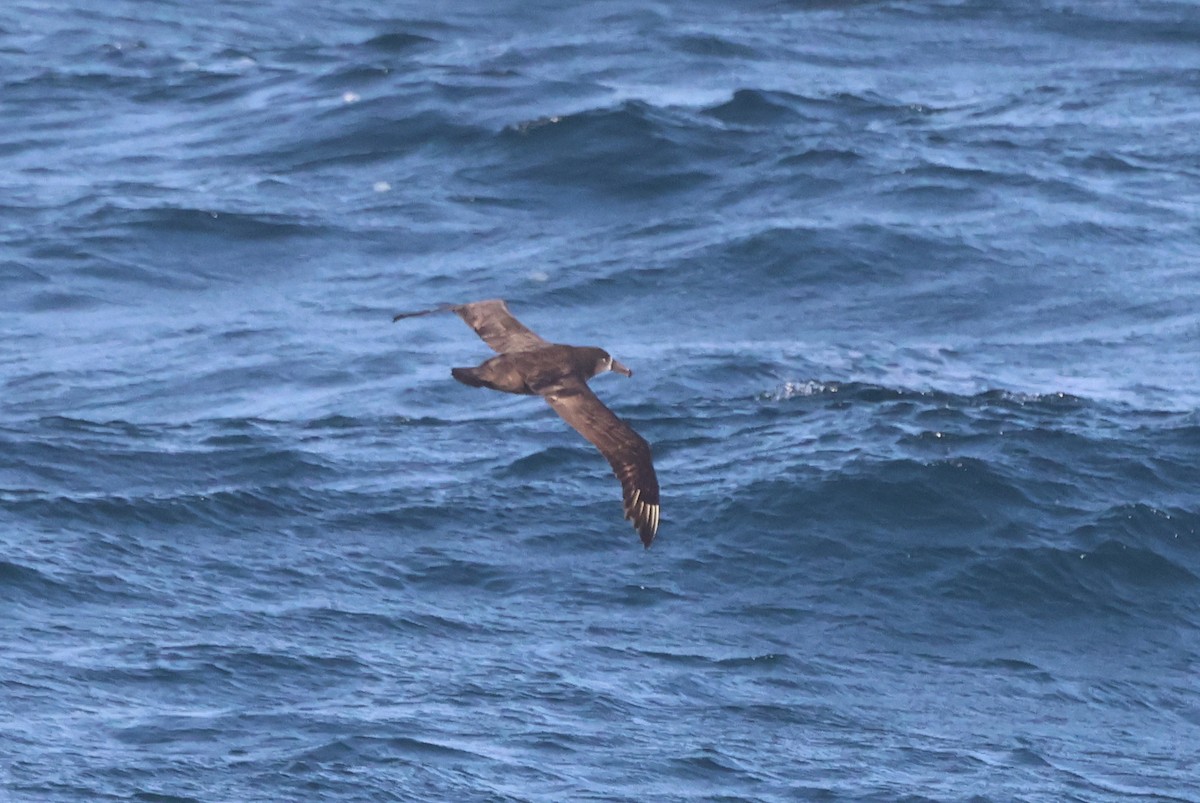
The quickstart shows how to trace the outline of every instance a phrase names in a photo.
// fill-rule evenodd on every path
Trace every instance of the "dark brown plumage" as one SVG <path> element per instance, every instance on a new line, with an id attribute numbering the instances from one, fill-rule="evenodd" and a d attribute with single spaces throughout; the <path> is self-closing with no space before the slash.
<path id="1" fill-rule="evenodd" d="M 465 384 L 519 394 L 540 395 L 565 421 L 599 449 L 622 484 L 625 518 L 631 520 L 645 547 L 649 548 L 659 526 L 659 488 L 648 443 L 602 403 L 586 384 L 596 374 L 612 370 L 630 377 L 633 373 L 602 349 L 548 343 L 513 317 L 503 300 L 496 299 L 459 305 L 445 305 L 429 310 L 397 314 L 392 321 L 444 311 L 455 312 L 498 354 L 474 368 L 451 368 L 452 377 Z"/>

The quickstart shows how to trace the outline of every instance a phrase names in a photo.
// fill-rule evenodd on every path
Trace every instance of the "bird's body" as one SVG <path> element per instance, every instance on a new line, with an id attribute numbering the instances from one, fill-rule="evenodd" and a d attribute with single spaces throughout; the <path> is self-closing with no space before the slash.
<path id="1" fill-rule="evenodd" d="M 473 386 L 481 386 L 509 393 L 529 395 L 543 395 L 545 390 L 566 379 L 578 376 L 588 380 L 597 373 L 594 369 L 603 362 L 604 350 L 592 347 L 577 347 L 559 344 L 548 344 L 532 349 L 499 354 L 474 368 L 452 368 L 452 375 L 461 382 Z"/>
<path id="2" fill-rule="evenodd" d="M 542 396 L 558 414 L 602 452 L 622 485 L 626 518 L 630 519 L 647 549 L 655 536 L 659 522 L 659 489 L 648 443 L 607 408 L 586 384 L 595 375 L 611 370 L 631 376 L 632 372 L 602 349 L 551 343 L 542 339 L 512 316 L 503 300 L 495 299 L 460 305 L 446 305 L 433 309 L 395 315 L 394 320 L 444 311 L 456 312 L 498 355 L 473 368 L 452 368 L 452 376 L 463 384 L 517 394 Z"/>

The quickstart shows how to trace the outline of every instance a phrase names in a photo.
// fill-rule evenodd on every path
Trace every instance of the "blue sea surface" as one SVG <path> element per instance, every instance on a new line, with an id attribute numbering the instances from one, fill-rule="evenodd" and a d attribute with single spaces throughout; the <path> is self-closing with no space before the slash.
<path id="1" fill-rule="evenodd" d="M 1200 18 L 1194 2 L 913 0 L 710 3 L 456 3 L 17 0 L 0 8 L 0 793 L 4 801 L 1082 801 L 1200 801 Z M 496 297 L 548 340 L 605 347 L 635 373 L 597 377 L 595 392 L 651 442 L 662 489 L 662 529 L 648 551 L 621 516 L 620 488 L 602 457 L 539 400 L 465 388 L 448 374 L 492 353 L 452 314 L 390 323 L 393 312 Z"/>

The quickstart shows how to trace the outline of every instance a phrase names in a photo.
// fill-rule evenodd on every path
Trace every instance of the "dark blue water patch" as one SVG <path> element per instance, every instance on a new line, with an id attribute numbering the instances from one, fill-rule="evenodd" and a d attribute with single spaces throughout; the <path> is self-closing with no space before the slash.
<path id="1" fill-rule="evenodd" d="M 5 510 L 34 522 L 70 521 L 79 526 L 94 528 L 149 528 L 193 525 L 226 526 L 235 521 L 242 522 L 243 529 L 250 522 L 257 522 L 256 527 L 271 527 L 270 522 L 284 520 L 290 511 L 306 507 L 307 493 L 280 486 L 264 486 L 251 490 L 217 490 L 208 492 L 137 496 L 114 495 L 60 496 L 29 498 L 4 502 Z"/>
<path id="2" fill-rule="evenodd" d="M 843 326 L 858 321 L 864 307 L 870 307 L 873 324 L 914 325 L 926 314 L 930 297 L 939 298 L 938 318 L 927 325 L 977 327 L 995 307 L 995 299 L 985 291 L 1005 293 L 1005 298 L 1029 291 L 1026 286 L 998 287 L 989 280 L 964 282 L 956 269 L 987 270 L 989 266 L 1000 268 L 997 256 L 968 243 L 947 241 L 924 232 L 887 230 L 872 226 L 846 228 L 752 226 L 713 245 L 702 245 L 683 254 L 649 258 L 649 263 L 622 260 L 585 283 L 552 284 L 551 291 L 568 303 L 598 292 L 621 297 L 623 301 L 644 300 L 648 294 L 675 294 L 685 300 L 691 292 L 721 293 L 721 304 L 704 308 L 704 314 L 732 326 L 742 325 L 756 314 L 758 300 L 768 294 L 777 301 L 803 305 L 820 288 L 855 288 L 832 314 L 821 310 L 821 317 L 800 317 L 781 325 L 796 336 L 823 325 Z"/>
<path id="3" fill-rule="evenodd" d="M 1095 171 L 1099 173 L 1134 174 L 1157 169 L 1157 165 L 1139 164 L 1141 160 L 1136 157 L 1126 154 L 1110 152 L 1098 152 L 1070 158 L 1066 162 L 1090 171 Z"/>
<path id="4" fill-rule="evenodd" d="M 107 228 L 151 229 L 156 238 L 211 238 L 226 241 L 248 240 L 257 241 L 281 238 L 304 237 L 319 237 L 322 233 L 320 225 L 298 217 L 267 212 L 251 213 L 239 213 L 220 210 L 163 207 L 157 208 L 122 209 L 109 207 L 97 212 L 100 221 L 89 221 L 89 226 L 96 222 Z"/>
<path id="5" fill-rule="evenodd" d="M 731 99 L 719 105 L 706 109 L 704 113 L 730 124 L 775 127 L 789 123 L 799 125 L 805 121 L 794 106 L 803 99 L 786 93 L 770 92 L 751 89 L 736 90 Z"/>
<path id="6" fill-rule="evenodd" d="M 555 473 L 569 471 L 579 467 L 583 461 L 583 449 L 554 446 L 514 459 L 498 472 L 500 477 L 515 479 L 545 477 Z"/>
<path id="7" fill-rule="evenodd" d="M 872 539 L 872 548 L 921 549 L 941 547 L 972 547 L 1025 520 L 1020 511 L 1025 497 L 1009 478 L 978 460 L 945 460 L 927 464 L 910 461 L 852 464 L 829 478 L 816 478 L 811 471 L 746 485 L 715 514 L 719 530 L 734 533 L 749 525 L 757 534 L 751 544 L 772 548 L 768 554 L 787 566 L 790 543 L 803 555 L 805 542 L 812 537 L 839 542 Z"/>
<path id="8" fill-rule="evenodd" d="M 80 103 L 98 95 L 107 95 L 111 97 L 132 96 L 143 86 L 138 76 L 118 74 L 110 71 L 89 71 L 82 69 L 65 70 L 61 68 L 45 68 L 36 73 L 17 79 L 10 79 L 5 83 L 6 89 L 13 93 L 14 98 L 31 103 L 54 104 L 61 108 L 65 104 Z"/>
<path id="9" fill-rule="evenodd" d="M 424 151 L 441 152 L 468 149 L 484 143 L 489 132 L 480 127 L 466 123 L 462 118 L 437 109 L 413 108 L 411 104 L 388 96 L 343 104 L 306 120 L 298 138 L 293 128 L 271 151 L 248 154 L 248 158 L 274 170 L 292 172 L 330 166 L 367 165 L 392 161 Z"/>
<path id="10" fill-rule="evenodd" d="M 521 579 L 512 575 L 505 566 L 490 562 L 449 557 L 423 550 L 415 554 L 408 570 L 400 574 L 406 586 L 433 589 L 475 588 L 491 593 L 502 593 L 520 588 Z M 493 534 L 502 537 L 506 534 L 493 530 Z"/>
<path id="11" fill-rule="evenodd" d="M 0 594 L 11 604 L 17 605 L 51 601 L 61 601 L 69 599 L 74 595 L 69 583 L 59 581 L 32 567 L 9 561 L 0 561 Z"/>
<path id="12" fill-rule="evenodd" d="M 356 102 L 361 99 L 361 91 L 365 88 L 376 89 L 385 87 L 390 82 L 393 68 L 382 63 L 368 62 L 369 63 L 340 64 L 334 69 L 311 82 L 314 87 L 327 90 L 334 93 L 334 97 L 341 97 L 344 102 Z M 354 87 L 356 91 L 350 90 L 346 87 Z"/>
<path id="13" fill-rule="evenodd" d="M 710 178 L 708 171 L 697 167 L 706 154 L 717 155 L 713 148 L 694 135 L 693 126 L 667 111 L 631 100 L 615 108 L 591 110 L 569 115 L 531 120 L 505 130 L 500 141 L 507 151 L 506 163 L 494 167 L 513 178 L 571 188 L 616 193 L 616 197 L 648 197 L 671 194 L 700 186 Z"/>
<path id="14" fill-rule="evenodd" d="M 778 163 L 783 167 L 797 167 L 809 172 L 816 170 L 828 170 L 832 172 L 839 172 L 844 170 L 865 158 L 862 154 L 851 150 L 846 150 L 829 147 L 816 147 L 802 152 L 788 154 L 782 157 Z"/>
<path id="15" fill-rule="evenodd" d="M 1097 571 L 1110 576 L 1114 585 L 1160 591 L 1167 589 L 1178 589 L 1181 593 L 1200 584 L 1200 575 L 1160 554 L 1155 550 L 1116 540 L 1105 540 L 1081 557 L 1082 560 L 1092 560 Z"/>
<path id="16" fill-rule="evenodd" d="M 74 67 L 43 67 L 20 76 L 11 76 L 5 86 L 27 104 L 47 107 L 48 112 L 60 112 L 65 108 L 84 105 L 100 95 L 124 109 L 160 110 L 164 104 L 179 103 L 202 109 L 205 104 L 239 100 L 260 87 L 264 79 L 260 66 L 248 53 L 229 50 L 217 53 L 196 53 L 198 60 L 189 59 L 180 50 L 169 50 L 170 45 L 157 41 L 153 44 L 142 42 L 108 44 L 85 49 L 73 58 Z M 69 131 L 59 136 L 71 137 Z"/>
<path id="17" fill-rule="evenodd" d="M 68 312 L 92 309 L 105 305 L 107 300 L 88 294 L 56 292 L 37 292 L 26 297 L 19 307 L 30 312 Z"/>
<path id="18" fill-rule="evenodd" d="M 398 614 L 388 614 L 367 610 L 349 610 L 327 607 L 308 607 L 292 610 L 280 617 L 282 622 L 301 630 L 314 628 L 323 630 L 329 628 L 344 633 L 343 640 L 348 643 L 368 640 L 377 642 L 410 634 L 435 634 L 468 637 L 479 632 L 479 628 L 465 621 L 443 617 L 431 612 L 404 611 Z M 391 592 L 412 588 L 412 577 L 407 578 L 393 571 L 387 571 L 388 582 L 374 586 Z M 376 567 L 382 577 L 387 568 L 381 564 Z"/>
<path id="19" fill-rule="evenodd" d="M 1195 20 L 1175 3 L 1159 3 L 1140 7 L 1131 14 L 1114 14 L 1102 7 L 1062 8 L 1058 14 L 1049 14 L 1046 18 L 1057 33 L 1090 41 L 1105 41 L 1126 44 L 1152 44 L 1162 46 L 1188 45 L 1195 42 L 1200 35 L 1200 29 Z"/>
<path id="20" fill-rule="evenodd" d="M 436 40 L 420 34 L 403 31 L 395 31 L 387 33 L 379 34 L 364 42 L 363 46 L 367 48 L 388 54 L 409 53 L 415 50 L 435 44 Z"/>
<path id="21" fill-rule="evenodd" d="M 825 283 L 863 285 L 913 283 L 924 276 L 945 275 L 948 266 L 981 263 L 988 257 L 976 249 L 962 244 L 951 245 L 916 232 L 901 233 L 866 225 L 838 230 L 813 227 L 766 228 L 727 241 L 705 253 L 691 256 L 686 262 L 688 274 L 678 276 L 682 281 L 695 273 L 711 282 L 725 276 L 729 281 L 746 283 L 760 292 L 763 285 L 779 287 L 792 295 L 809 292 L 812 284 Z"/>
<path id="22" fill-rule="evenodd" d="M 1139 556 L 1121 547 L 1106 547 L 1094 553 L 1085 553 L 1067 548 L 1041 547 L 1028 549 L 1016 549 L 977 558 L 963 566 L 954 577 L 940 582 L 940 593 L 948 599 L 975 603 L 978 607 L 1024 614 L 1038 620 L 1054 620 L 1065 617 L 1077 620 L 1118 621 L 1124 617 L 1141 618 L 1148 606 L 1126 607 L 1127 601 L 1142 600 L 1151 586 L 1142 571 L 1157 572 L 1168 566 L 1167 562 L 1146 554 Z M 1184 580 L 1184 586 L 1195 586 L 1195 577 L 1172 566 L 1167 574 Z M 1116 552 L 1129 562 L 1116 558 Z"/>
<path id="23" fill-rule="evenodd" d="M 950 214 L 991 209 L 995 202 L 989 187 L 1002 187 L 1011 181 L 1023 186 L 1027 180 L 990 171 L 933 164 L 904 169 L 903 178 L 899 179 L 890 187 L 884 188 L 881 194 L 884 199 L 894 198 L 898 207 L 909 213 L 914 209 L 924 207 L 929 210 Z"/>
<path id="24" fill-rule="evenodd" d="M 672 43 L 673 47 L 684 52 L 704 57 L 709 57 L 723 60 L 740 58 L 750 60 L 754 60 L 761 57 L 761 52 L 758 48 L 738 42 L 733 38 L 723 36 L 709 32 L 678 36 Z"/>
<path id="25" fill-rule="evenodd" d="M 927 118 L 940 112 L 939 108 L 907 102 L 872 91 L 864 92 L 843 92 L 814 96 L 795 96 L 801 108 L 817 119 L 841 129 L 847 126 L 862 126 L 864 122 L 872 120 L 890 124 L 925 124 Z"/>
<path id="26" fill-rule="evenodd" d="M 239 485 L 238 475 L 270 477 L 276 482 L 310 480 L 329 475 L 330 467 L 317 457 L 284 445 L 268 432 L 250 422 L 234 421 L 226 426 L 253 428 L 257 437 L 235 444 L 205 443 L 211 436 L 189 426 L 173 427 L 140 426 L 120 421 L 102 423 L 53 416 L 42 420 L 41 437 L 24 440 L 20 447 L 9 452 L 10 471 L 23 466 L 46 472 L 45 478 L 57 477 L 63 492 L 80 491 L 99 493 L 178 482 L 184 478 L 198 479 L 210 488 L 220 488 L 224 480 L 231 488 Z M 128 477 L 139 477 L 140 481 L 131 486 Z"/>
<path id="27" fill-rule="evenodd" d="M 5 286 L 24 284 L 30 284 L 43 285 L 51 281 L 49 277 L 23 262 L 9 260 L 0 263 L 0 282 Z"/>
<path id="28" fill-rule="evenodd" d="M 332 765 L 348 770 L 360 761 L 408 761 L 419 762 L 423 765 L 443 761 L 481 760 L 485 758 L 471 751 L 405 737 L 383 738 L 363 738 L 334 741 L 309 751 L 295 759 L 296 761 Z"/>
<path id="29" fill-rule="evenodd" d="M 904 451 L 914 444 L 922 457 L 890 460 L 854 459 L 825 470 L 781 460 L 772 478 L 742 483 L 724 503 L 703 503 L 703 513 L 720 531 L 734 533 L 749 527 L 754 534 L 745 544 L 723 539 L 715 550 L 727 559 L 755 561 L 755 571 L 789 577 L 800 567 L 788 556 L 799 553 L 826 569 L 847 556 L 837 545 L 852 542 L 875 554 L 873 571 L 880 577 L 925 577 L 913 586 L 952 576 L 959 565 L 1004 565 L 994 589 L 1012 602 L 1026 588 L 1029 600 L 1043 597 L 1055 604 L 1086 606 L 1128 597 L 1148 606 L 1145 591 L 1160 599 L 1176 593 L 1165 589 L 1193 586 L 1197 578 L 1193 536 L 1195 513 L 1187 508 L 1163 511 L 1143 502 L 1113 508 L 1093 502 L 1098 498 L 1175 498 L 1174 491 L 1150 471 L 1139 470 L 1140 450 L 1116 456 L 1110 437 L 1062 432 L 1096 416 L 1097 409 L 1081 400 L 1051 396 L 1046 401 L 1017 399 L 1007 393 L 965 397 L 913 394 L 866 387 L 849 389 L 836 410 L 843 419 L 860 404 L 870 404 L 873 416 L 890 416 L 900 424 L 917 421 L 924 432 L 914 439 L 900 431 L 896 442 Z M 1092 560 L 1083 579 L 1075 578 L 1076 561 Z M 1014 555 L 1035 556 L 1031 563 Z"/>
<path id="30" fill-rule="evenodd" d="M 130 572 L 121 569 L 80 571 L 76 566 L 58 565 L 53 572 L 39 571 L 28 566 L 5 561 L 0 567 L 0 594 L 13 606 L 11 614 L 15 620 L 36 622 L 44 610 L 69 609 L 79 605 L 102 604 L 136 605 L 153 598 L 153 593 Z M 12 533 L 19 537 L 22 533 Z"/>
<path id="31" fill-rule="evenodd" d="M 1125 503 L 1106 509 L 1072 532 L 1073 541 L 1085 549 L 1102 549 L 1108 552 L 1130 551 L 1129 570 L 1134 573 L 1130 579 L 1160 580 L 1166 584 L 1195 582 L 1200 577 L 1197 572 L 1197 553 L 1200 549 L 1200 538 L 1196 535 L 1200 527 L 1200 512 L 1186 509 L 1159 509 L 1143 503 Z M 1151 569 L 1137 567 L 1139 561 L 1153 562 L 1160 559 L 1166 564 Z"/>

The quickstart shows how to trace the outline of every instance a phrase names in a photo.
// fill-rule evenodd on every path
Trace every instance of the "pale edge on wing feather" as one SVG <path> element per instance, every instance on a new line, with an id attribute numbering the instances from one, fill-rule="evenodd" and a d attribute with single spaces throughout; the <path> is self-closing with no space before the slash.
<path id="1" fill-rule="evenodd" d="M 656 533 L 659 524 L 660 506 L 645 503 L 640 500 L 641 489 L 635 489 L 631 497 L 626 517 L 636 523 L 643 521 L 649 523 L 651 532 Z"/>

